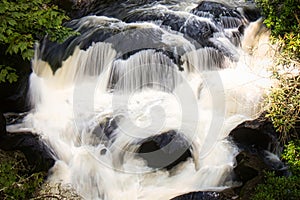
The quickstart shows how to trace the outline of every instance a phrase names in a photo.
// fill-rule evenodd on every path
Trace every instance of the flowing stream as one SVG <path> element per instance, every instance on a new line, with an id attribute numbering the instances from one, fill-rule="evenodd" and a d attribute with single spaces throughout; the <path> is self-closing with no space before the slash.
<path id="1" fill-rule="evenodd" d="M 230 131 L 244 121 L 256 118 L 261 113 L 263 96 L 270 86 L 267 70 L 272 63 L 267 33 L 262 31 L 261 20 L 252 20 L 246 16 L 244 7 L 252 6 L 240 1 L 220 2 L 186 1 L 175 1 L 126 1 L 114 3 L 110 6 L 92 10 L 90 15 L 67 23 L 66 25 L 81 33 L 71 37 L 61 44 L 45 41 L 37 48 L 35 57 L 32 62 L 33 73 L 30 78 L 30 99 L 33 109 L 18 126 L 12 126 L 8 129 L 29 130 L 40 135 L 42 139 L 52 150 L 57 161 L 48 178 L 50 182 L 59 182 L 72 185 L 80 195 L 86 199 L 116 200 L 121 199 L 170 199 L 179 195 L 193 191 L 219 191 L 238 184 L 234 179 L 233 170 L 238 149 L 228 138 Z M 207 5 L 218 5 L 215 9 Z"/>

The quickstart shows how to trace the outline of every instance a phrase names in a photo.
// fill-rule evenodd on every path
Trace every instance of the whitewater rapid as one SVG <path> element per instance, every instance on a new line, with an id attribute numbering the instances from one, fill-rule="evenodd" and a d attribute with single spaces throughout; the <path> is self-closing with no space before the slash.
<path id="1" fill-rule="evenodd" d="M 260 115 L 263 110 L 263 98 L 271 84 L 267 70 L 272 64 L 267 32 L 263 32 L 261 20 L 250 22 L 246 18 L 224 17 L 220 26 L 207 11 L 190 13 L 199 3 L 194 1 L 177 4 L 157 4 L 136 9 L 124 17 L 125 21 L 111 17 L 93 15 L 74 20 L 68 24 L 81 34 L 60 45 L 43 44 L 37 48 L 35 57 L 32 63 L 33 72 L 30 78 L 30 102 L 33 108 L 20 125 L 8 127 L 8 130 L 21 129 L 29 130 L 40 135 L 42 139 L 53 151 L 56 162 L 48 178 L 48 182 L 70 184 L 85 199 L 170 199 L 182 194 L 194 191 L 219 191 L 238 184 L 234 179 L 233 169 L 236 163 L 235 158 L 239 150 L 228 138 L 230 131 L 244 121 L 254 119 Z M 141 146 L 144 142 L 163 134 L 171 136 L 174 141 L 162 146 L 163 151 L 173 152 L 175 148 L 187 150 L 191 155 L 171 169 L 163 167 L 171 163 L 164 163 L 159 167 L 151 167 L 141 155 Z M 162 19 L 142 20 L 147 14 L 141 14 L 141 21 L 129 22 L 136 12 L 160 16 L 176 16 L 185 20 L 178 32 L 171 28 Z M 208 42 L 197 41 L 192 34 L 186 36 L 190 28 L 196 28 L 202 23 L 214 30 Z M 240 25 L 246 26 L 244 32 L 238 37 L 233 37 Z M 151 156 L 153 152 L 145 152 Z"/>

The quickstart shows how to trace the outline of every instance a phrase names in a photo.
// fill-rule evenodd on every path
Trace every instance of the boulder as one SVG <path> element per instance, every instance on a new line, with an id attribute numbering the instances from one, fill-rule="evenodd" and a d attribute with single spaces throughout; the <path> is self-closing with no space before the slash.
<path id="1" fill-rule="evenodd" d="M 53 153 L 47 145 L 41 140 L 39 136 L 33 133 L 29 132 L 18 132 L 10 133 L 12 132 L 7 132 L 5 127 L 6 123 L 4 116 L 0 112 L 0 149 L 7 151 L 14 151 L 18 150 L 22 152 L 25 156 L 28 163 L 30 165 L 33 172 L 38 172 L 42 171 L 46 172 L 54 165 L 55 161 L 55 157 Z"/>
<path id="2" fill-rule="evenodd" d="M 182 135 L 171 129 L 170 131 L 157 135 L 147 138 L 139 142 L 139 147 L 137 151 L 139 157 L 140 157 L 147 161 L 147 166 L 154 168 L 164 168 L 169 170 L 176 166 L 180 163 L 185 161 L 189 158 L 193 158 L 190 149 L 190 145 L 186 138 Z"/>
<path id="3" fill-rule="evenodd" d="M 240 153 L 236 157 L 237 164 L 234 170 L 236 177 L 237 181 L 242 183 L 241 187 L 234 188 L 235 193 L 242 199 L 250 199 L 252 193 L 253 194 L 257 184 L 262 183 L 264 178 L 264 171 L 275 171 L 276 174 L 280 176 L 285 176 L 289 175 L 286 165 L 278 158 L 282 150 L 282 145 L 279 139 L 279 133 L 275 129 L 271 121 L 265 118 L 263 113 L 259 118 L 251 121 L 247 121 L 239 125 L 233 130 L 231 131 L 230 136 L 233 141 L 240 149 Z"/>
<path id="4" fill-rule="evenodd" d="M 193 14 L 198 15 L 202 17 L 205 13 L 209 13 L 210 14 L 216 18 L 219 18 L 223 16 L 234 17 L 241 18 L 241 15 L 233 8 L 232 8 L 229 6 L 222 3 L 215 2 L 211 1 L 201 1 L 198 6 L 191 11 Z"/>

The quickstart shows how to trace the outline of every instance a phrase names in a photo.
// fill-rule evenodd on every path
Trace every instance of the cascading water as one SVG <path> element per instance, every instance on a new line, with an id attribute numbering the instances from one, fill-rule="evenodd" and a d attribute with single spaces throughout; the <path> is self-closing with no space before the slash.
<path id="1" fill-rule="evenodd" d="M 260 21 L 250 22 L 250 18 L 246 16 L 241 3 L 232 1 L 230 6 L 214 2 L 149 1 L 145 4 L 127 2 L 111 4 L 116 7 L 105 7 L 94 11 L 92 15 L 71 21 L 66 25 L 78 31 L 80 35 L 73 36 L 61 44 L 45 42 L 36 51 L 36 55 L 32 65 L 33 71 L 30 81 L 30 99 L 33 109 L 19 125 L 7 127 L 12 130 L 22 127 L 39 134 L 48 146 L 52 149 L 57 160 L 48 179 L 52 182 L 59 182 L 72 185 L 80 195 L 86 199 L 169 199 L 179 195 L 193 191 L 218 191 L 235 184 L 232 174 L 238 149 L 226 138 L 231 130 L 243 121 L 255 118 L 260 114 L 262 97 L 270 84 L 266 72 L 267 66 L 271 64 L 268 53 L 267 37 L 263 34 L 257 34 L 260 26 Z"/>

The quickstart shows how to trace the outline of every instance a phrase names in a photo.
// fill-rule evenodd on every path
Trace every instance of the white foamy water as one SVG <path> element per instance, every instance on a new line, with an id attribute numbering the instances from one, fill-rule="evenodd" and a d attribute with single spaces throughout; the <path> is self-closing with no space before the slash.
<path id="1" fill-rule="evenodd" d="M 238 61 L 233 61 L 227 57 L 222 60 L 212 47 L 197 49 L 180 34 L 158 28 L 157 25 L 150 25 L 163 33 L 162 43 L 181 57 L 183 71 L 179 71 L 176 64 L 163 52 L 145 48 L 126 59 L 119 59 L 118 51 L 108 42 L 95 42 L 86 51 L 78 48 L 63 62 L 61 67 L 53 74 L 50 65 L 36 57 L 33 63 L 33 73 L 30 80 L 30 100 L 34 108 L 26 117 L 21 126 L 39 134 L 54 152 L 57 160 L 48 179 L 52 182 L 59 182 L 72 185 L 80 195 L 86 199 L 101 199 L 105 200 L 122 199 L 169 199 L 179 195 L 193 191 L 218 191 L 235 184 L 232 179 L 232 174 L 238 149 L 226 138 L 232 129 L 244 121 L 256 118 L 262 111 L 261 105 L 263 96 L 271 84 L 266 71 L 267 67 L 272 64 L 267 46 L 267 35 L 263 34 L 256 38 L 243 37 L 242 45 L 237 47 L 231 44 L 229 39 L 218 35 L 211 40 L 228 49 L 238 57 Z M 136 155 L 140 142 L 152 136 L 158 135 L 173 129 L 184 136 L 190 145 L 191 157 L 170 170 L 150 168 L 140 156 Z M 128 25 L 113 19 L 93 16 L 81 20 L 88 26 L 101 26 L 107 22 L 119 27 L 128 26 L 143 28 L 149 28 L 149 22 Z M 101 129 L 101 123 L 115 118 L 118 124 L 110 132 L 110 139 L 104 138 L 105 130 Z M 256 34 L 260 29 L 257 22 L 250 25 L 244 36 Z M 15 130 L 16 126 L 10 126 L 8 130 Z M 100 132 L 95 133 L 95 129 L 100 128 Z M 228 24 L 230 19 L 226 19 Z"/>

